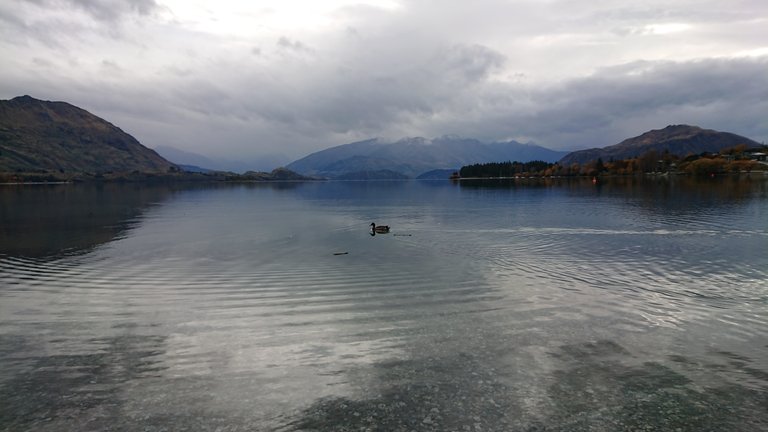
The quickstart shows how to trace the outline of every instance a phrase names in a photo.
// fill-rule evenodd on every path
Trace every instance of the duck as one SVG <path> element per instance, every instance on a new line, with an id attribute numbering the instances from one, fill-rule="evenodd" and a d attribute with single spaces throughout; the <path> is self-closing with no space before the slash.
<path id="1" fill-rule="evenodd" d="M 374 233 L 378 233 L 382 234 L 383 233 L 387 233 L 390 231 L 390 227 L 386 225 L 381 225 L 377 226 L 375 223 L 371 223 L 371 232 Z"/>

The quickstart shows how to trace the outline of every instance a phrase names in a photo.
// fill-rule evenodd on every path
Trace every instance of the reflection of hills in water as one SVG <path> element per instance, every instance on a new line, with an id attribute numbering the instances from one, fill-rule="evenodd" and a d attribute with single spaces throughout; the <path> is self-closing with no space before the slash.
<path id="1" fill-rule="evenodd" d="M 597 185 L 593 185 L 591 179 L 498 179 L 464 180 L 456 185 L 462 189 L 472 190 L 487 189 L 500 189 L 515 190 L 535 188 L 550 188 L 577 196 L 589 197 L 600 196 L 625 196 L 636 204 L 654 211 L 671 208 L 688 209 L 722 205 L 726 203 L 736 204 L 752 197 L 768 198 L 768 177 L 756 175 L 754 176 L 728 176 L 709 179 L 685 176 L 675 177 L 650 177 L 608 178 L 601 180 Z"/>
<path id="2" fill-rule="evenodd" d="M 248 184 L 120 184 L 44 185 L 0 187 L 0 255 L 42 257 L 58 254 L 75 254 L 88 251 L 95 247 L 122 237 L 132 228 L 149 208 L 165 201 L 178 192 L 203 189 L 266 188 L 277 190 L 290 190 L 302 186 L 297 182 L 270 182 Z"/>
<path id="3" fill-rule="evenodd" d="M 121 237 L 150 206 L 167 200 L 175 192 L 195 188 L 269 188 L 279 191 L 292 191 L 294 196 L 313 200 L 353 200 L 359 203 L 403 202 L 424 200 L 449 202 L 456 198 L 454 188 L 445 188 L 443 182 L 328 182 L 314 183 L 279 182 L 264 184 L 224 185 L 185 185 L 181 186 L 124 184 L 6 187 L 0 189 L 0 254 L 37 257 L 61 253 L 79 253 Z M 598 196 L 626 197 L 628 204 L 655 213 L 660 211 L 685 213 L 695 208 L 698 213 L 704 208 L 746 202 L 753 197 L 768 198 L 768 179 L 762 176 L 746 177 L 742 176 L 708 179 L 685 177 L 631 178 L 609 178 L 595 186 L 587 179 L 514 179 L 463 181 L 455 185 L 462 190 L 495 190 L 499 192 L 549 188 L 555 192 L 588 198 Z"/>
<path id="4" fill-rule="evenodd" d="M 724 203 L 737 203 L 755 196 L 765 197 L 768 192 L 768 178 L 758 175 L 753 177 L 745 176 L 729 176 L 713 178 L 701 178 L 684 176 L 678 177 L 661 177 L 614 179 L 610 179 L 598 185 L 597 190 L 601 193 L 623 194 L 637 198 L 642 202 L 647 202 L 655 207 L 660 202 L 668 203 L 677 207 L 688 207 L 692 204 L 699 206 L 718 206 Z"/>
<path id="5" fill-rule="evenodd" d="M 164 201 L 173 191 L 166 186 L 153 186 L 108 184 L 104 185 L 55 185 L 0 188 L 0 254 L 27 256 L 44 256 L 61 253 L 76 253 L 88 250 L 122 236 L 152 204 Z"/>

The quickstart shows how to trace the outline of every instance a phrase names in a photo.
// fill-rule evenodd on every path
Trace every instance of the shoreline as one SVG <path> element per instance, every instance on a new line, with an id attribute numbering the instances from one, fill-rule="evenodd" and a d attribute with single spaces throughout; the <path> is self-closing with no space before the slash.
<path id="1" fill-rule="evenodd" d="M 453 183 L 468 181 L 509 180 L 542 181 L 559 180 L 590 181 L 595 184 L 599 184 L 611 180 L 645 179 L 686 178 L 705 180 L 743 177 L 747 178 L 760 177 L 768 178 L 768 171 L 744 171 L 732 173 L 720 173 L 709 176 L 703 176 L 680 172 L 672 173 L 648 173 L 628 175 L 570 176 L 512 176 L 490 177 L 468 177 L 437 179 L 401 179 L 395 180 L 387 179 L 343 180 L 320 178 L 291 179 L 263 178 L 234 178 L 230 176 L 213 178 L 201 178 L 197 177 L 189 178 L 158 177 L 142 178 L 105 178 L 46 181 L 33 180 L 29 181 L 23 181 L 0 182 L 0 186 L 53 185 L 84 184 L 88 185 L 99 184 L 148 184 L 152 185 L 171 184 L 252 184 L 284 183 L 327 182 L 370 182 L 393 181 L 407 182 L 414 181 L 426 181 L 439 182 L 448 181 Z"/>
<path id="2" fill-rule="evenodd" d="M 610 179 L 637 179 L 650 177 L 655 178 L 697 178 L 702 179 L 749 176 L 754 175 L 768 177 L 768 171 L 742 171 L 740 172 L 735 172 L 717 173 L 712 176 L 704 176 L 681 172 L 669 173 L 654 173 L 654 172 L 638 174 L 624 175 L 606 175 L 590 176 L 586 175 L 570 176 L 513 176 L 479 177 L 463 177 L 450 179 L 450 181 L 477 180 L 538 180 L 561 179 L 582 179 L 591 180 L 595 178 L 599 181 Z"/>

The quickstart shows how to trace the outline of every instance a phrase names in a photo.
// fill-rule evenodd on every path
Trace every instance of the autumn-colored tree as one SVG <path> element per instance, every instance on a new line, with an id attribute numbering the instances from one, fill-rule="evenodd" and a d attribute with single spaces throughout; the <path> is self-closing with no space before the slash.
<path id="1" fill-rule="evenodd" d="M 691 174 L 701 176 L 706 176 L 718 173 L 723 172 L 726 164 L 725 160 L 721 158 L 701 158 L 691 162 L 685 167 L 685 171 Z"/>
<path id="2" fill-rule="evenodd" d="M 768 167 L 757 162 L 752 160 L 738 160 L 728 163 L 724 168 L 725 170 L 736 173 L 737 172 L 747 172 L 764 170 Z"/>
<path id="3" fill-rule="evenodd" d="M 744 153 L 748 148 L 749 147 L 745 144 L 738 144 L 738 145 L 722 149 L 719 153 L 723 155 L 738 155 Z"/>
<path id="4" fill-rule="evenodd" d="M 578 175 L 580 172 L 581 167 L 579 163 L 575 162 L 571 164 L 571 165 L 569 168 L 568 175 Z"/>

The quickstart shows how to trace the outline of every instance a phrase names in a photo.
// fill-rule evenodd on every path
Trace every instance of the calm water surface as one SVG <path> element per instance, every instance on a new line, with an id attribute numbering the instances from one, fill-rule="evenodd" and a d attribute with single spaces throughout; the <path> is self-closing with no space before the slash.
<path id="1" fill-rule="evenodd" d="M 0 431 L 114 430 L 125 431 L 396 430 L 519 431 L 768 431 L 768 180 L 757 177 L 696 182 L 689 179 L 612 182 L 597 187 L 581 182 L 552 183 L 344 182 L 188 187 L 117 185 L 8 186 L 0 188 Z M 391 234 L 370 236 L 369 223 L 391 224 Z"/>

